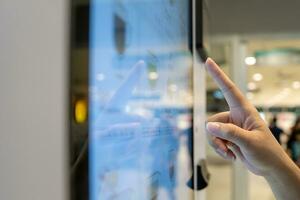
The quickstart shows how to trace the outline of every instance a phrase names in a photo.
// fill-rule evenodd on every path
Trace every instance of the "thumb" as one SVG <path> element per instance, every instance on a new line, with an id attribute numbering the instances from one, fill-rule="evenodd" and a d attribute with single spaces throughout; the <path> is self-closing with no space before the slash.
<path id="1" fill-rule="evenodd" d="M 233 124 L 229 123 L 212 122 L 208 122 L 206 126 L 207 131 L 212 135 L 219 138 L 227 140 L 236 144 L 240 146 L 244 146 L 248 141 L 249 137 L 247 131 Z"/>

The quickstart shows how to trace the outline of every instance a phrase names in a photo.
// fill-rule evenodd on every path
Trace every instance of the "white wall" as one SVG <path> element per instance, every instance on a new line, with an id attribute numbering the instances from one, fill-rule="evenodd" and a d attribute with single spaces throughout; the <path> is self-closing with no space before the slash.
<path id="1" fill-rule="evenodd" d="M 69 26 L 66 22 L 67 18 L 67 0 L 0 0 L 0 7 L 0 134 L 0 200 L 7 200 L 59 200 L 66 199 L 64 195 L 66 188 L 65 171 L 66 163 L 65 159 L 66 129 L 66 85 L 67 81 L 66 76 L 67 65 L 66 46 L 67 48 L 66 32 Z"/>

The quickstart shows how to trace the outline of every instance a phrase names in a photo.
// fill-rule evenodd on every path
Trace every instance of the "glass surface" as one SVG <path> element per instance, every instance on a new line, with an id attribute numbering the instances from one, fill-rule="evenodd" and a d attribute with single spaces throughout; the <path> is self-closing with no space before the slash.
<path id="1" fill-rule="evenodd" d="M 90 35 L 89 110 L 89 177 L 90 199 L 95 200 L 159 199 L 163 200 L 174 199 L 192 199 L 193 194 L 187 185 L 192 173 L 192 73 L 192 56 L 189 49 L 190 19 L 190 9 L 189 0 L 91 0 L 90 5 Z"/>

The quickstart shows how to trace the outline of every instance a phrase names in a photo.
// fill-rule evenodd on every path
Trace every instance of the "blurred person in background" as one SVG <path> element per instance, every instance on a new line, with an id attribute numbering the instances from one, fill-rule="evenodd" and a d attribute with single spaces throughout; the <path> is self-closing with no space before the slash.
<path id="1" fill-rule="evenodd" d="M 287 145 L 288 151 L 293 161 L 299 166 L 300 166 L 300 116 L 298 116 L 297 120 L 296 120 L 294 125 L 291 130 L 291 134 L 289 139 L 287 143 Z"/>
<path id="2" fill-rule="evenodd" d="M 284 132 L 282 129 L 277 126 L 277 118 L 275 115 L 271 120 L 269 127 L 270 130 L 280 145 L 281 143 L 280 138 L 281 134 L 285 133 Z"/>

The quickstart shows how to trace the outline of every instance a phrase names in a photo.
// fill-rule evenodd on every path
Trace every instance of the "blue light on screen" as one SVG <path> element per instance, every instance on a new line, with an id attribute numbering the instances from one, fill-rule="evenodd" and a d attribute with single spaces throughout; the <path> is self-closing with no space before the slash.
<path id="1" fill-rule="evenodd" d="M 91 0 L 90 28 L 90 86 L 89 90 L 90 98 L 89 117 L 90 121 L 89 132 L 89 183 L 91 200 L 126 200 L 159 199 L 163 200 L 174 199 L 192 199 L 192 192 L 186 185 L 191 175 L 192 109 L 192 57 L 188 47 L 189 41 L 189 0 Z"/>

